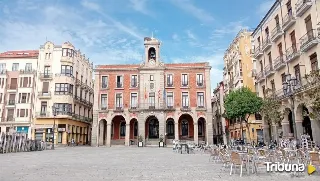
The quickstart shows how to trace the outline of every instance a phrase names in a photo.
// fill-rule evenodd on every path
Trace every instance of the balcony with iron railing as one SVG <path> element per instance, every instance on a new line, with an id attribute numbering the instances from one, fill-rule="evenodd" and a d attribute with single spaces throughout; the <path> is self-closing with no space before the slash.
<path id="1" fill-rule="evenodd" d="M 265 81 L 265 76 L 264 71 L 259 71 L 261 72 L 257 73 L 256 77 L 256 81 L 259 82 L 263 81 L 264 79 Z"/>
<path id="2" fill-rule="evenodd" d="M 35 74 L 36 72 L 36 70 L 30 69 L 21 69 L 20 72 L 20 74 Z"/>
<path id="3" fill-rule="evenodd" d="M 298 44 L 294 44 L 286 50 L 286 63 L 288 63 L 294 60 L 300 56 L 300 50 L 298 50 L 299 45 Z"/>
<path id="4" fill-rule="evenodd" d="M 50 112 L 42 111 L 40 112 L 36 112 L 35 116 L 37 117 L 35 118 L 47 118 L 51 116 Z"/>
<path id="5" fill-rule="evenodd" d="M 40 79 L 45 80 L 49 80 L 53 78 L 53 74 L 51 73 L 41 73 L 39 74 L 40 78 Z"/>
<path id="6" fill-rule="evenodd" d="M 116 84 L 116 88 L 123 88 L 123 82 L 117 82 Z"/>
<path id="7" fill-rule="evenodd" d="M 7 70 L 0 70 L 0 75 L 6 75 L 7 74 Z"/>
<path id="8" fill-rule="evenodd" d="M 318 32 L 316 29 L 311 29 L 313 30 L 310 30 L 304 35 L 300 38 L 300 48 L 301 52 L 305 52 L 307 51 L 319 43 Z"/>
<path id="9" fill-rule="evenodd" d="M 263 39 L 262 51 L 265 51 L 270 48 L 272 44 L 270 38 L 268 34 L 264 40 Z"/>
<path id="10" fill-rule="evenodd" d="M 203 81 L 198 82 L 197 80 L 197 87 L 204 87 L 204 85 Z"/>
<path id="11" fill-rule="evenodd" d="M 296 18 L 295 16 L 292 12 L 289 12 L 284 16 L 283 21 L 282 27 L 283 31 L 289 30 L 288 29 L 296 22 Z"/>
<path id="12" fill-rule="evenodd" d="M 8 117 L 4 119 L 6 122 L 14 122 L 15 120 L 15 118 L 13 117 Z"/>
<path id="13" fill-rule="evenodd" d="M 298 0 L 298 3 L 297 1 L 295 8 L 296 6 L 296 14 L 299 18 L 300 17 L 312 6 L 312 0 Z"/>
<path id="14" fill-rule="evenodd" d="M 281 55 L 277 57 L 273 62 L 274 66 L 274 70 L 276 71 L 286 66 L 284 58 L 284 55 Z"/>
<path id="15" fill-rule="evenodd" d="M 182 82 L 181 86 L 184 87 L 188 87 L 189 83 L 188 85 L 188 82 Z"/>
<path id="16" fill-rule="evenodd" d="M 191 111 L 191 107 L 188 105 L 182 105 L 180 109 L 181 111 L 186 112 L 190 112 Z"/>
<path id="17" fill-rule="evenodd" d="M 122 105 L 117 104 L 113 110 L 115 112 L 123 112 L 124 110 L 124 106 Z"/>
<path id="18" fill-rule="evenodd" d="M 274 42 L 280 38 L 283 34 L 284 32 L 282 30 L 282 26 L 281 28 L 280 24 L 277 24 L 275 28 L 271 31 L 271 41 Z"/>
<path id="19" fill-rule="evenodd" d="M 175 87 L 174 86 L 172 82 L 171 82 L 167 82 L 166 87 L 169 88 Z"/>
<path id="20" fill-rule="evenodd" d="M 260 44 L 259 46 L 255 47 L 254 55 L 254 59 L 255 57 L 256 59 L 263 55 L 263 53 L 261 49 L 261 48 Z"/>
<path id="21" fill-rule="evenodd" d="M 274 74 L 275 72 L 273 66 L 273 64 L 270 64 L 268 65 L 264 68 L 265 76 L 268 77 Z"/>
<path id="22" fill-rule="evenodd" d="M 51 98 L 51 92 L 49 91 L 44 92 L 42 91 L 43 92 L 38 92 L 38 98 L 40 99 Z"/>
<path id="23" fill-rule="evenodd" d="M 16 100 L 8 100 L 7 105 L 12 106 L 16 104 L 15 101 Z"/>

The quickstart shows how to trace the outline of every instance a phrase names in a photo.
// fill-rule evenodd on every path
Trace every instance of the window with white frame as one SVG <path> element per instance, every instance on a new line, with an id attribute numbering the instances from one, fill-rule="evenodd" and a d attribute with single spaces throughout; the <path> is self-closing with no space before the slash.
<path id="1" fill-rule="evenodd" d="M 167 87 L 172 87 L 173 85 L 173 74 L 167 74 Z"/>
<path id="2" fill-rule="evenodd" d="M 188 74 L 182 74 L 181 80 L 182 86 L 188 86 Z"/>
<path id="3" fill-rule="evenodd" d="M 203 86 L 204 84 L 203 74 L 197 74 L 197 79 L 196 77 L 197 85 L 198 86 Z"/>
<path id="4" fill-rule="evenodd" d="M 25 71 L 32 71 L 32 63 L 26 63 L 25 67 Z"/>
<path id="5" fill-rule="evenodd" d="M 116 84 L 117 88 L 122 88 L 123 86 L 123 76 L 122 75 L 118 75 L 116 79 Z"/>
<path id="6" fill-rule="evenodd" d="M 101 88 L 103 89 L 108 88 L 108 76 L 102 76 L 101 83 Z"/>
<path id="7" fill-rule="evenodd" d="M 137 87 L 138 83 L 138 76 L 136 75 L 131 75 L 131 87 Z"/>
<path id="8" fill-rule="evenodd" d="M 168 108 L 173 108 L 174 101 L 173 103 L 174 99 L 173 98 L 173 92 L 167 92 L 167 103 L 166 101 L 167 105 Z"/>
<path id="9" fill-rule="evenodd" d="M 101 110 L 106 110 L 107 108 L 108 101 L 107 94 L 101 94 Z"/>
<path id="10" fill-rule="evenodd" d="M 197 95 L 197 105 L 199 108 L 203 108 L 204 106 L 204 92 L 198 92 Z"/>
<path id="11" fill-rule="evenodd" d="M 4 72 L 5 70 L 6 72 L 6 63 L 0 63 L 0 73 Z"/>
<path id="12" fill-rule="evenodd" d="M 182 107 L 184 108 L 188 108 L 189 106 L 189 93 L 187 92 L 182 92 Z"/>
<path id="13" fill-rule="evenodd" d="M 130 104 L 131 109 L 136 109 L 137 107 L 138 100 L 138 96 L 137 93 L 131 93 L 131 106 Z"/>
<path id="14" fill-rule="evenodd" d="M 12 71 L 18 71 L 19 69 L 19 63 L 13 63 L 12 66 Z"/>
<path id="15" fill-rule="evenodd" d="M 116 93 L 116 109 L 121 109 L 122 107 L 123 99 L 122 98 L 122 94 L 120 93 Z"/>
<path id="16" fill-rule="evenodd" d="M 150 92 L 149 95 L 149 108 L 155 108 L 155 93 L 154 92 Z"/>

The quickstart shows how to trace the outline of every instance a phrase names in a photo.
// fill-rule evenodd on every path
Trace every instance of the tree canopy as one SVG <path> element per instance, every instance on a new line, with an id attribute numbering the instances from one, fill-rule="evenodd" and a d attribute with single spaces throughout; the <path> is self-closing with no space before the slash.
<path id="1" fill-rule="evenodd" d="M 225 103 L 224 102 L 225 110 L 225 114 L 226 118 L 230 119 L 243 118 L 247 123 L 249 116 L 258 112 L 259 112 L 262 106 L 263 102 L 262 98 L 258 97 L 256 93 L 252 92 L 249 88 L 245 87 L 242 87 L 242 88 L 232 91 L 226 96 Z"/>
<path id="2" fill-rule="evenodd" d="M 262 109 L 261 107 L 261 112 L 263 115 L 266 121 L 270 124 L 277 124 L 283 120 L 283 113 L 280 111 L 279 111 L 281 107 L 281 103 L 279 100 L 275 99 L 272 97 L 267 97 L 263 100 Z"/>

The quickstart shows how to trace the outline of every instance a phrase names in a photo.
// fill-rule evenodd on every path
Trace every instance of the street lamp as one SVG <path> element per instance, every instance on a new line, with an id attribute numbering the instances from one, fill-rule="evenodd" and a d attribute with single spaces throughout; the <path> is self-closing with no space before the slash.
<path id="1" fill-rule="evenodd" d="M 56 128 L 55 124 L 56 125 L 55 121 L 56 113 L 56 107 L 54 104 L 52 110 L 53 111 L 54 121 L 52 130 L 53 130 L 52 148 L 54 151 L 54 147 L 55 135 L 55 126 Z"/>
<path id="2" fill-rule="evenodd" d="M 293 126 L 294 138 L 298 140 L 297 133 L 295 118 L 294 108 L 295 108 L 294 96 L 293 91 L 294 93 L 294 89 L 297 85 L 297 78 L 293 77 L 289 72 L 285 77 L 286 79 L 284 83 L 283 81 L 283 87 L 284 95 L 288 95 L 290 99 L 292 102 L 291 106 L 292 118 Z"/>

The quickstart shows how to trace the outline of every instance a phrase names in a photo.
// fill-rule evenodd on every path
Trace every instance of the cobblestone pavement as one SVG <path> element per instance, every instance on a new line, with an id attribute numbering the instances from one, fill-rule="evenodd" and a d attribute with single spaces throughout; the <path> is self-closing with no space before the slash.
<path id="1" fill-rule="evenodd" d="M 4 154 L 0 155 L 0 181 L 41 181 L 45 180 L 52 181 L 61 181 L 65 180 L 72 181 L 88 181 L 111 180 L 125 181 L 128 180 L 147 180 L 158 181 L 174 180 L 197 181 L 214 180 L 229 181 L 233 180 L 237 181 L 246 180 L 281 180 L 290 179 L 290 181 L 298 180 L 319 181 L 320 176 L 313 175 L 311 176 L 304 175 L 299 177 L 293 177 L 285 173 L 261 173 L 258 175 L 244 175 L 240 179 L 239 174 L 229 175 L 229 169 L 223 170 L 221 164 L 216 164 L 208 161 L 210 155 L 204 154 L 181 154 L 173 153 L 171 148 L 138 148 L 114 147 L 110 148 L 100 147 L 76 147 L 72 148 L 68 148 L 58 148 L 53 151 L 50 150 L 38 152 L 33 152 Z"/>

